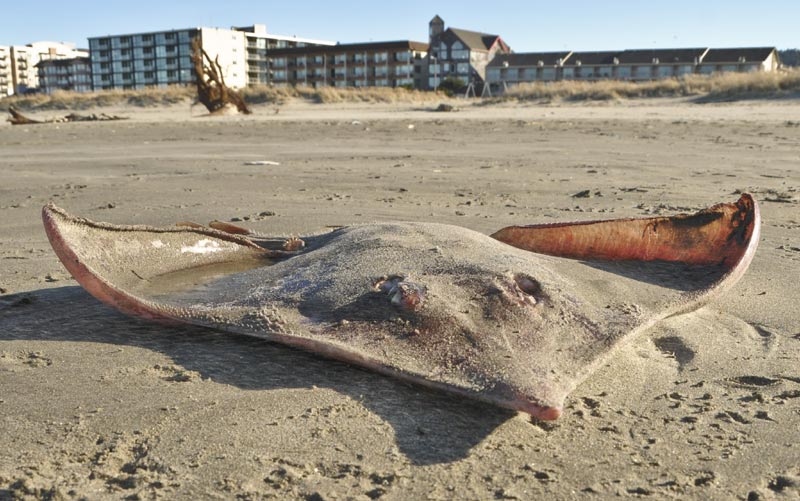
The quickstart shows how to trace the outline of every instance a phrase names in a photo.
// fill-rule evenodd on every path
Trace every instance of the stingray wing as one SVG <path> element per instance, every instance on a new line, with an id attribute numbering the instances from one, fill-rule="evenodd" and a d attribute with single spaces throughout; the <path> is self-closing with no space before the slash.
<path id="1" fill-rule="evenodd" d="M 690 215 L 544 224 L 506 227 L 491 235 L 495 239 L 524 250 L 554 256 L 591 261 L 624 262 L 665 262 L 693 266 L 693 275 L 697 275 L 697 267 L 707 266 L 721 269 L 724 274 L 709 274 L 707 282 L 693 285 L 698 292 L 695 296 L 697 300 L 710 298 L 710 293 L 719 293 L 731 286 L 743 275 L 753 258 L 760 238 L 760 211 L 756 200 L 749 194 L 742 194 L 738 202 L 718 204 Z M 687 301 L 678 309 L 683 310 L 691 309 L 697 301 Z"/>

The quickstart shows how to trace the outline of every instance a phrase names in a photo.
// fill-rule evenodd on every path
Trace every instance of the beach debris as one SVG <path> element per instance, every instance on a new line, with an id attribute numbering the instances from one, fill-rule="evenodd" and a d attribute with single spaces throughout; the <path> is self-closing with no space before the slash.
<path id="1" fill-rule="evenodd" d="M 212 59 L 202 47 L 199 38 L 195 38 L 192 43 L 192 62 L 195 70 L 198 101 L 204 105 L 211 114 L 219 113 L 228 108 L 235 107 L 240 113 L 250 114 L 252 113 L 241 94 L 227 86 L 224 80 L 224 73 L 219 62 L 219 57 Z"/>
<path id="2" fill-rule="evenodd" d="M 125 120 L 129 117 L 110 115 L 104 113 L 85 115 L 73 113 L 60 117 L 44 120 L 38 120 L 32 119 L 24 115 L 13 107 L 9 107 L 8 111 L 11 116 L 6 120 L 13 125 L 29 125 L 53 123 L 83 122 L 94 121 L 108 121 Z"/>
<path id="3" fill-rule="evenodd" d="M 44 227 L 55 252 L 72 276 L 96 298 L 129 314 L 151 320 L 188 323 L 266 339 L 358 365 L 387 375 L 526 413 L 545 421 L 560 417 L 568 394 L 609 357 L 615 348 L 663 318 L 693 311 L 732 287 L 741 278 L 755 254 L 760 234 L 760 213 L 755 199 L 744 193 L 736 202 L 719 204 L 692 214 L 506 227 L 489 236 L 462 227 L 426 222 L 392 222 L 351 226 L 308 237 L 268 237 L 229 223 L 167 227 L 123 226 L 74 217 L 52 204 L 43 208 Z"/>
<path id="4" fill-rule="evenodd" d="M 258 161 L 248 161 L 244 162 L 244 165 L 253 166 L 279 166 L 280 164 L 279 162 L 266 160 L 260 160 Z"/>
<path id="5" fill-rule="evenodd" d="M 439 112 L 451 112 L 458 111 L 458 108 L 457 108 L 450 104 L 446 103 L 442 103 L 438 105 L 438 107 L 434 109 L 434 111 Z"/>

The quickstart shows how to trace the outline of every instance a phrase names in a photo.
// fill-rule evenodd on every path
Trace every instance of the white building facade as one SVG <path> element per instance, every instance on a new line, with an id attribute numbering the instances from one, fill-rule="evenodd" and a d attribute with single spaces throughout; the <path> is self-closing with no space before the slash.
<path id="1" fill-rule="evenodd" d="M 200 40 L 200 46 L 212 60 L 218 60 L 226 84 L 233 88 L 242 88 L 248 85 L 268 83 L 268 53 L 271 48 L 310 45 L 333 45 L 333 42 L 306 39 L 268 34 L 264 25 L 254 25 L 249 27 L 228 29 L 203 27 L 177 30 L 89 38 L 89 43 L 92 65 L 92 80 L 94 90 L 113 89 L 139 89 L 149 87 L 162 87 L 175 84 L 193 84 L 195 80 L 194 66 L 192 62 L 192 41 L 196 38 Z"/>
<path id="2" fill-rule="evenodd" d="M 39 75 L 36 66 L 42 61 L 83 57 L 88 57 L 88 51 L 76 49 L 74 44 L 59 42 L 40 41 L 25 45 L 0 46 L 0 97 L 4 97 L 39 90 Z"/>

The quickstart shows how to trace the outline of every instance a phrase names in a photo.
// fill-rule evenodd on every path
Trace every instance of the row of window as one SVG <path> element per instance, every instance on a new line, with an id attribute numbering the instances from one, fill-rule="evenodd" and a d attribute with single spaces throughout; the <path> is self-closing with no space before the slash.
<path id="1" fill-rule="evenodd" d="M 394 66 L 393 70 L 388 66 L 371 67 L 366 70 L 360 66 L 350 68 L 338 67 L 327 71 L 320 68 L 309 69 L 309 70 L 304 69 L 288 72 L 284 69 L 277 69 L 272 72 L 273 77 L 278 80 L 285 80 L 288 75 L 292 74 L 296 80 L 301 80 L 314 77 L 321 78 L 325 76 L 326 72 L 331 76 L 335 78 L 339 78 L 347 76 L 362 77 L 366 76 L 375 77 L 385 77 L 389 76 L 408 77 L 414 72 L 413 64 Z"/>
<path id="2" fill-rule="evenodd" d="M 349 63 L 362 64 L 371 62 L 376 64 L 387 63 L 390 59 L 395 62 L 406 63 L 411 62 L 413 55 L 411 51 L 402 51 L 392 53 L 391 58 L 389 52 L 370 53 L 366 52 L 361 53 L 341 54 L 336 54 L 331 57 L 327 57 L 322 55 L 308 56 L 302 56 L 292 59 L 284 57 L 277 57 L 272 59 L 272 65 L 276 67 L 292 64 L 296 66 L 317 65 L 333 62 L 333 64 L 344 64 Z"/>
<path id="3" fill-rule="evenodd" d="M 90 50 L 95 50 L 111 48 L 113 49 L 120 48 L 141 47 L 151 45 L 162 45 L 172 42 L 185 43 L 190 41 L 193 34 L 189 31 L 182 31 L 178 32 L 171 32 L 125 36 L 98 38 L 89 39 Z"/>
<path id="4" fill-rule="evenodd" d="M 468 74 L 470 69 L 470 63 L 447 63 L 441 64 L 438 63 L 434 64 L 429 64 L 429 72 L 432 74 L 447 74 L 453 72 L 461 74 Z"/>
<path id="5" fill-rule="evenodd" d="M 94 75 L 92 79 L 94 84 L 99 87 L 113 82 L 122 84 L 135 81 L 153 83 L 163 82 L 172 83 L 193 81 L 193 76 L 191 70 L 186 69 L 184 70 L 167 70 L 136 72 L 126 72 L 113 76 L 108 74 L 100 75 Z"/>
<path id="6" fill-rule="evenodd" d="M 132 58 L 137 59 L 157 57 L 167 57 L 181 55 L 190 55 L 192 51 L 191 46 L 187 45 L 167 45 L 162 46 L 127 49 L 99 50 L 92 53 L 92 58 L 98 61 L 102 61 L 126 59 Z"/>
<path id="7" fill-rule="evenodd" d="M 560 74 L 556 67 L 514 68 L 487 68 L 487 80 L 494 81 L 515 81 L 554 80 L 559 77 L 564 79 L 599 78 L 638 79 L 665 78 L 695 73 L 695 65 L 659 66 L 626 66 L 568 67 L 560 68 Z M 742 67 L 738 65 L 699 65 L 698 72 L 702 74 L 709 74 L 720 71 L 753 71 L 759 68 L 755 65 Z"/>
<path id="8" fill-rule="evenodd" d="M 143 60 L 108 62 L 97 62 L 93 63 L 92 68 L 95 73 L 102 73 L 113 72 L 118 73 L 127 70 L 171 69 L 186 68 L 192 68 L 193 64 L 189 57 L 171 58 L 166 58 Z"/>

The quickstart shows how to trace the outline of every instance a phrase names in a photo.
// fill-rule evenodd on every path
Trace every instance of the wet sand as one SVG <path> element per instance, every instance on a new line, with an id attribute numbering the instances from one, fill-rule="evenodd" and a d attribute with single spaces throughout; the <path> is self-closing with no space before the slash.
<path id="1" fill-rule="evenodd" d="M 800 362 L 800 317 L 796 282 L 800 272 L 800 101 L 769 101 L 697 105 L 677 99 L 581 105 L 465 106 L 455 113 L 433 113 L 423 105 L 310 105 L 262 106 L 250 117 L 200 117 L 185 104 L 165 109 L 112 109 L 99 111 L 132 116 L 129 121 L 0 127 L 0 497 L 137 498 L 494 499 L 643 497 L 688 499 L 788 499 L 800 495 Z M 489 233 L 506 225 L 688 212 L 734 199 L 743 191 L 754 193 L 762 207 L 762 241 L 749 271 L 733 291 L 699 311 L 664 321 L 625 347 L 568 398 L 563 418 L 554 423 L 535 422 L 510 412 L 420 388 L 260 340 L 189 327 L 166 327 L 130 319 L 98 303 L 77 286 L 52 252 L 41 227 L 40 208 L 51 200 L 73 213 L 101 221 L 159 225 L 217 219 L 280 235 L 320 233 L 330 226 L 377 221 L 438 221 Z M 280 165 L 244 165 L 264 159 Z"/>

